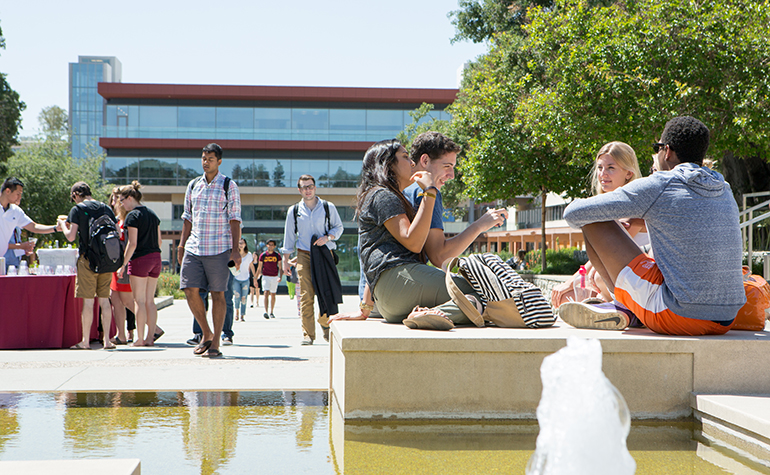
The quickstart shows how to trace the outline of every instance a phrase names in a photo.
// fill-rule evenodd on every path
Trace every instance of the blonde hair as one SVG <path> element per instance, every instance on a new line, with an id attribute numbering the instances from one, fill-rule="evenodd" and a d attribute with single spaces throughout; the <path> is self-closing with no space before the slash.
<path id="1" fill-rule="evenodd" d="M 111 203 L 114 200 L 113 210 L 120 221 L 126 220 L 125 219 L 127 212 L 118 198 L 120 196 L 121 186 L 115 186 L 112 190 L 110 198 Z"/>
<path id="2" fill-rule="evenodd" d="M 638 178 L 642 177 L 637 158 L 633 149 L 626 143 L 615 141 L 603 145 L 597 154 L 591 172 L 591 183 L 593 194 L 598 195 L 604 193 L 599 182 L 596 171 L 598 158 L 604 155 L 610 155 L 623 170 L 632 172 L 632 176 L 626 180 L 626 184 Z"/>

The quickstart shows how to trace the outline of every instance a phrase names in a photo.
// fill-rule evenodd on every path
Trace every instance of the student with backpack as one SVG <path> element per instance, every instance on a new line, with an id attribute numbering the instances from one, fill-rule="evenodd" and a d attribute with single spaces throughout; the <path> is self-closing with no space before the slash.
<path id="1" fill-rule="evenodd" d="M 188 305 L 202 331 L 202 341 L 194 348 L 194 354 L 206 357 L 221 357 L 220 336 L 225 325 L 226 313 L 225 293 L 231 273 L 228 265 L 240 270 L 241 258 L 238 246 L 241 235 L 241 206 L 238 186 L 219 171 L 222 161 L 222 148 L 214 142 L 203 148 L 201 162 L 204 174 L 190 181 L 185 194 L 182 234 L 178 248 L 178 260 L 181 265 L 180 276 L 180 287 L 185 293 Z M 200 294 L 200 289 L 208 289 L 212 298 L 212 317 L 213 329 L 207 322 L 205 309 Z"/>
<path id="2" fill-rule="evenodd" d="M 301 288 L 300 301 L 304 338 L 301 345 L 312 345 L 316 337 L 314 311 L 314 299 L 318 297 L 320 313 L 317 320 L 322 329 L 324 340 L 329 341 L 328 316 L 338 312 L 337 304 L 342 302 L 341 286 L 335 263 L 333 251 L 336 247 L 335 240 L 340 238 L 344 230 L 342 222 L 334 204 L 316 197 L 316 185 L 314 177 L 306 174 L 299 177 L 297 185 L 302 201 L 292 206 L 287 215 L 285 224 L 282 270 L 285 275 L 289 275 L 289 260 L 292 253 L 297 250 L 297 271 Z M 316 261 L 312 260 L 311 255 L 316 255 Z"/>
<path id="3" fill-rule="evenodd" d="M 109 334 L 112 317 L 112 312 L 109 298 L 112 273 L 119 269 L 123 261 L 122 247 L 120 243 L 120 236 L 115 215 L 109 206 L 92 198 L 90 186 L 82 181 L 74 184 L 71 188 L 71 199 L 75 204 L 70 211 L 66 220 L 60 218 L 58 222 L 66 239 L 72 243 L 77 237 L 79 245 L 79 257 L 77 262 L 76 297 L 83 299 L 82 320 L 82 341 L 72 349 L 90 349 L 90 333 L 93 319 L 94 299 L 97 296 L 102 315 L 103 341 L 104 349 L 114 349 L 115 345 L 110 341 Z"/>

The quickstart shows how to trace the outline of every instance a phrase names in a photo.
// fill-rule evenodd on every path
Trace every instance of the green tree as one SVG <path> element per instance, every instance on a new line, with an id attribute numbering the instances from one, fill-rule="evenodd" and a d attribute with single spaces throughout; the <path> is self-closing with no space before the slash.
<path id="1" fill-rule="evenodd" d="M 0 176 L 6 175 L 7 169 L 7 160 L 13 153 L 11 147 L 19 144 L 18 139 L 18 133 L 21 128 L 21 112 L 26 108 L 26 104 L 20 100 L 19 94 L 13 90 L 6 79 L 6 74 L 0 72 Z M 5 49 L 5 41 L 0 28 L 0 49 Z"/>
<path id="2" fill-rule="evenodd" d="M 38 120 L 40 125 L 43 136 L 47 139 L 58 140 L 65 140 L 68 133 L 68 116 L 66 111 L 58 106 L 55 105 L 43 108 L 38 116 Z"/>
<path id="3" fill-rule="evenodd" d="M 522 46 L 524 41 L 515 34 L 501 34 L 491 43 L 491 50 L 467 71 L 458 98 L 448 111 L 453 115 L 453 126 L 468 137 L 466 157 L 463 165 L 464 181 L 468 195 L 483 201 L 506 200 L 516 196 L 532 196 L 541 202 L 542 268 L 546 269 L 545 198 L 548 192 L 579 194 L 584 189 L 588 168 L 574 162 L 571 151 L 558 151 L 547 141 L 533 134 L 529 123 L 519 117 L 517 107 L 542 75 L 542 67 Z"/>
<path id="4" fill-rule="evenodd" d="M 571 150 L 579 162 L 587 163 L 601 144 L 611 140 L 622 140 L 633 146 L 642 160 L 649 157 L 651 143 L 658 137 L 666 121 L 676 115 L 693 115 L 708 125 L 712 131 L 711 154 L 716 159 L 728 156 L 759 157 L 766 162 L 770 145 L 770 132 L 767 128 L 767 112 L 770 108 L 770 47 L 767 30 L 770 19 L 770 5 L 767 1 L 709 0 L 704 2 L 639 0 L 602 7 L 589 8 L 581 1 L 559 0 L 555 9 L 532 9 L 524 48 L 542 67 L 542 80 L 533 85 L 519 103 L 517 113 L 521 120 L 530 124 L 533 136 L 559 150 Z"/>
<path id="5" fill-rule="evenodd" d="M 513 31 L 519 32 L 526 19 L 526 9 L 533 5 L 548 6 L 552 4 L 552 0 L 458 0 L 459 9 L 447 14 L 456 30 L 455 36 L 451 39 L 453 43 L 458 41 L 467 40 L 478 43 L 490 40 L 498 33 Z"/>
<path id="6" fill-rule="evenodd" d="M 8 174 L 19 178 L 25 184 L 21 206 L 30 217 L 37 222 L 49 224 L 55 223 L 57 216 L 68 214 L 72 206 L 70 199 L 70 188 L 76 181 L 86 181 L 91 187 L 94 198 L 106 202 L 112 187 L 101 180 L 101 168 L 104 158 L 101 154 L 78 160 L 72 158 L 68 141 L 47 140 L 47 141 L 28 144 L 15 153 L 8 161 Z M 50 240 L 57 239 L 62 240 L 63 236 L 56 233 L 52 235 L 39 236 L 41 239 Z"/>

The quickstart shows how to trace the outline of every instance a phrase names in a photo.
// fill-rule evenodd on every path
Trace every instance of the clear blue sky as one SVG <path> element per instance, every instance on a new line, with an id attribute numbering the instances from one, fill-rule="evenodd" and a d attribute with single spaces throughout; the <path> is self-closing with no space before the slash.
<path id="1" fill-rule="evenodd" d="M 68 63 L 77 61 L 78 55 L 117 56 L 123 67 L 122 82 L 149 83 L 444 88 L 458 87 L 457 72 L 464 62 L 486 52 L 486 46 L 463 42 L 449 44 L 455 30 L 446 14 L 457 9 L 457 0 L 321 1 L 208 1 L 190 0 L 183 2 L 136 0 L 130 2 L 35 0 L 6 0 L 0 7 L 0 23 L 7 48 L 0 51 L 0 70 L 27 105 L 23 118 L 22 136 L 34 135 L 38 128 L 37 116 L 43 107 L 57 105 L 68 110 Z"/>

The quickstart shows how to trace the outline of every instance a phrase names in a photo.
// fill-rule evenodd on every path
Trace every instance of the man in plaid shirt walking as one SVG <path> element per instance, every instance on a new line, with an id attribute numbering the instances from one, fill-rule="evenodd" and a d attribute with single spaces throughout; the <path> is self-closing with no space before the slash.
<path id="1" fill-rule="evenodd" d="M 219 349 L 226 309 L 225 294 L 229 276 L 228 261 L 233 261 L 237 269 L 240 265 L 241 257 L 237 247 L 241 236 L 241 208 L 239 191 L 236 184 L 218 171 L 222 161 L 222 148 L 213 142 L 204 147 L 201 160 L 204 175 L 191 180 L 187 187 L 184 205 L 182 234 L 178 251 L 178 259 L 181 265 L 180 276 L 180 288 L 184 290 L 189 307 L 203 332 L 202 341 L 194 348 L 194 354 L 206 357 L 218 357 L 223 355 Z M 199 292 L 202 287 L 211 293 L 213 329 L 208 325 L 205 308 Z"/>

